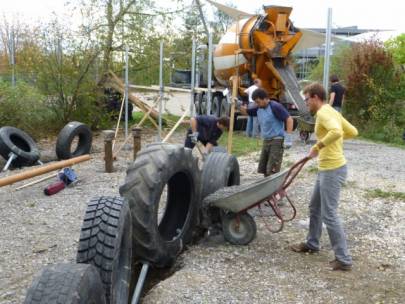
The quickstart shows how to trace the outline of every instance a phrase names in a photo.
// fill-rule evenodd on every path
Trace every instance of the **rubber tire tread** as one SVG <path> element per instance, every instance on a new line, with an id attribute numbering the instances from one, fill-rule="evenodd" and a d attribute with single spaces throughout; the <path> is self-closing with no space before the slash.
<path id="1" fill-rule="evenodd" d="M 202 173 L 202 199 L 219 189 L 227 186 L 240 185 L 240 172 L 238 160 L 235 156 L 224 153 L 218 152 L 214 152 L 209 154 L 206 159 L 203 166 Z M 233 172 L 233 178 L 229 185 L 228 180 Z"/>
<path id="2" fill-rule="evenodd" d="M 24 304 L 105 304 L 105 294 L 99 274 L 94 266 L 85 264 L 71 264 L 66 263 L 46 266 L 34 280 L 27 292 Z"/>
<path id="3" fill-rule="evenodd" d="M 105 288 L 107 303 L 113 303 L 122 304 L 128 302 L 129 294 L 129 288 L 131 276 L 132 252 L 132 227 L 130 211 L 127 201 L 120 197 L 113 197 L 103 196 L 94 198 L 88 203 L 82 227 L 76 259 L 77 263 L 93 264 L 97 269 Z M 114 289 L 115 284 L 119 284 L 117 290 Z M 123 259 L 123 264 L 120 264 L 119 258 Z"/>
<path id="4" fill-rule="evenodd" d="M 9 157 L 9 153 L 11 152 L 17 155 L 17 158 L 13 160 L 12 165 L 18 167 L 35 164 L 40 158 L 40 153 L 38 148 L 34 140 L 25 132 L 17 128 L 8 126 L 0 127 L 0 155 L 7 160 Z M 17 146 L 14 142 L 11 141 L 11 136 L 17 137 L 22 141 L 29 147 L 29 151 L 26 151 Z"/>
<path id="5" fill-rule="evenodd" d="M 153 144 L 138 152 L 135 162 L 129 166 L 124 184 L 120 188 L 120 194 L 128 200 L 132 216 L 133 230 L 133 241 L 134 255 L 140 259 L 148 262 L 157 267 L 166 267 L 172 264 L 183 249 L 183 246 L 192 240 L 193 228 L 197 221 L 199 208 L 201 202 L 200 189 L 200 172 L 198 168 L 198 160 L 192 154 L 191 149 L 186 149 L 182 145 L 165 144 Z M 191 185 L 191 195 L 185 221 L 179 234 L 175 239 L 168 241 L 163 238 L 159 231 L 157 220 L 157 215 L 161 193 L 171 177 L 179 172 L 185 172 Z"/>
<path id="6" fill-rule="evenodd" d="M 64 126 L 58 135 L 56 145 L 56 154 L 59 160 L 68 159 L 90 153 L 91 148 L 92 144 L 92 133 L 89 127 L 81 122 L 73 121 Z M 71 153 L 71 146 L 73 141 L 76 136 L 79 136 L 79 142 L 76 150 Z"/>
<path id="7" fill-rule="evenodd" d="M 244 224 L 248 229 L 247 233 L 241 238 L 235 238 L 229 230 L 225 228 L 230 226 L 232 221 L 236 220 L 236 215 L 233 213 L 227 213 L 222 218 L 222 223 L 224 238 L 230 243 L 236 245 L 247 245 L 255 238 L 257 230 L 255 221 L 250 214 L 244 213 L 240 214 L 240 222 Z"/>

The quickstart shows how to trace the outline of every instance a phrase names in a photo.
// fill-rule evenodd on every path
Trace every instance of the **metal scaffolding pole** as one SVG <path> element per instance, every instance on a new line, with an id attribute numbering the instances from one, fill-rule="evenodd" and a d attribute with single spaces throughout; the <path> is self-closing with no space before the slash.
<path id="1" fill-rule="evenodd" d="M 159 79 L 159 93 L 160 97 L 159 104 L 159 117 L 158 121 L 159 125 L 158 136 L 158 141 L 161 141 L 162 123 L 162 106 L 164 90 L 163 81 L 163 49 L 164 45 L 163 44 L 163 40 L 161 40 L 160 43 L 160 60 Z"/>
<path id="2" fill-rule="evenodd" d="M 195 80 L 195 70 L 196 50 L 196 41 L 195 37 L 193 37 L 192 44 L 192 59 L 191 78 L 191 85 L 190 89 L 191 93 L 190 98 L 190 106 L 189 110 L 190 116 L 191 117 L 195 116 L 194 105 L 194 100 Z"/>
<path id="3" fill-rule="evenodd" d="M 12 80 L 11 78 L 12 86 L 14 87 L 16 83 L 15 74 L 15 52 L 14 35 L 14 28 L 12 28 L 10 34 L 10 63 L 12 67 Z"/>
<path id="4" fill-rule="evenodd" d="M 213 51 L 212 38 L 212 34 L 211 30 L 208 34 L 208 75 L 207 79 L 208 83 L 207 84 L 208 88 L 207 97 L 207 113 L 205 114 L 210 115 L 211 113 L 211 101 L 212 93 L 211 95 L 212 87 L 212 55 Z"/>
<path id="5" fill-rule="evenodd" d="M 325 52 L 324 59 L 323 80 L 323 85 L 326 90 L 328 90 L 328 85 L 329 73 L 330 63 L 331 43 L 331 37 L 332 17 L 332 8 L 328 8 L 327 28 L 326 31 Z"/>
<path id="6" fill-rule="evenodd" d="M 129 94 L 128 89 L 129 85 L 128 80 L 128 70 L 129 66 L 128 61 L 128 54 L 129 50 L 128 45 L 126 45 L 125 50 L 125 138 L 129 137 L 128 136 L 128 92 Z"/>

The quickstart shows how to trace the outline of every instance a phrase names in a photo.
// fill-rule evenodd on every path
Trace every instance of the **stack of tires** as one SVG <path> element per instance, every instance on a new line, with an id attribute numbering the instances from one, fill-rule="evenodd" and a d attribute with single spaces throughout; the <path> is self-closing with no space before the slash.
<path id="1" fill-rule="evenodd" d="M 36 277 L 27 293 L 25 303 L 129 303 L 132 266 L 137 262 L 145 262 L 155 267 L 166 267 L 171 265 L 187 244 L 191 242 L 193 230 L 198 220 L 198 214 L 201 198 L 201 173 L 198 167 L 198 161 L 192 154 L 191 150 L 178 145 L 166 144 L 152 144 L 138 153 L 136 161 L 129 166 L 124 184 L 120 188 L 121 197 L 101 197 L 93 199 L 88 203 L 82 227 L 76 260 L 77 264 L 60 264 L 47 267 Z M 159 204 L 164 190 L 167 195 L 163 215 L 160 211 Z"/>
<path id="2" fill-rule="evenodd" d="M 159 268 L 171 266 L 185 246 L 191 242 L 194 232 L 202 227 L 209 228 L 201 224 L 208 221 L 210 226 L 221 221 L 220 210 L 209 207 L 205 212 L 201 212 L 201 199 L 222 187 L 238 185 L 240 180 L 239 167 L 237 159 L 218 148 L 208 156 L 201 171 L 198 167 L 198 159 L 192 155 L 192 150 L 179 145 L 157 143 L 149 145 L 138 153 L 135 162 L 129 166 L 124 184 L 119 189 L 121 197 L 109 197 L 105 196 L 92 199 L 87 206 L 81 231 L 76 260 L 77 264 L 59 264 L 47 267 L 36 277 L 27 293 L 25 304 L 42 303 L 129 303 L 132 267 L 136 263 L 143 262 Z M 164 208 L 160 205 L 164 200 Z"/>

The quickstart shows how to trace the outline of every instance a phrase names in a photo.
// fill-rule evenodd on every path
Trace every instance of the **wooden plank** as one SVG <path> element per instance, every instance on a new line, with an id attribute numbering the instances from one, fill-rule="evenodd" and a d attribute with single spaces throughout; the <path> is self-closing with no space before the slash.
<path id="1" fill-rule="evenodd" d="M 176 123 L 172 129 L 166 136 L 163 140 L 162 142 L 166 142 L 172 135 L 177 128 L 185 118 L 188 115 L 189 111 L 190 110 L 186 110 L 182 116 Z"/>
<path id="2" fill-rule="evenodd" d="M 59 169 L 66 167 L 69 167 L 75 164 L 86 161 L 91 159 L 90 155 L 86 154 L 81 156 L 45 165 L 40 166 L 36 168 L 32 169 L 10 176 L 5 177 L 0 179 L 0 187 L 8 185 L 23 180 L 40 175 Z"/>

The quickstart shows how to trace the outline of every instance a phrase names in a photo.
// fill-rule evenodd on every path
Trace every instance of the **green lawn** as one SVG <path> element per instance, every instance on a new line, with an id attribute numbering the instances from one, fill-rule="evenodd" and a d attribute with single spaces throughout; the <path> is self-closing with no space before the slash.
<path id="1" fill-rule="evenodd" d="M 232 155 L 239 156 L 247 154 L 251 152 L 257 151 L 261 151 L 262 141 L 261 139 L 254 138 L 250 138 L 246 137 L 244 132 L 242 131 L 238 131 L 233 133 Z M 222 146 L 227 147 L 228 133 L 229 132 L 224 132 L 219 141 L 219 144 Z"/>

